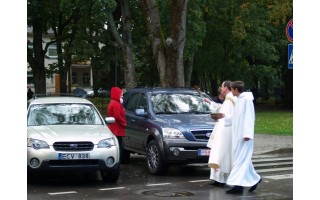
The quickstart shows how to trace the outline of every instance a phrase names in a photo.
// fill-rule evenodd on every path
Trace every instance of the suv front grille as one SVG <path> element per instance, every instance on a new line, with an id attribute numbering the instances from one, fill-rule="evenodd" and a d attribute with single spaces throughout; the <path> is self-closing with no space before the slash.
<path id="1" fill-rule="evenodd" d="M 204 130 L 191 130 L 191 132 L 196 139 L 197 140 L 208 141 L 209 138 L 211 133 L 212 133 L 212 129 L 208 129 Z"/>
<path id="2" fill-rule="evenodd" d="M 53 145 L 54 150 L 59 151 L 91 151 L 93 149 L 94 145 L 92 142 L 55 142 Z"/>

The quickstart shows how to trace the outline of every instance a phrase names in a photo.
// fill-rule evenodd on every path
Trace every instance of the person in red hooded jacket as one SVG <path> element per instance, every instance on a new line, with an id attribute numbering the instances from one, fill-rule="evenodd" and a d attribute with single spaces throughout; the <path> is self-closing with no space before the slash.
<path id="1" fill-rule="evenodd" d="M 123 160 L 124 159 L 123 154 L 123 150 L 122 139 L 125 135 L 126 122 L 125 111 L 124 107 L 122 106 L 123 96 L 123 90 L 118 87 L 112 87 L 111 90 L 111 94 L 110 92 L 111 99 L 107 109 L 108 113 L 107 111 L 109 117 L 114 117 L 115 119 L 115 123 L 109 124 L 108 125 L 109 128 L 112 132 L 117 138 L 119 143 L 120 151 L 120 157 L 121 163 L 124 163 Z"/>

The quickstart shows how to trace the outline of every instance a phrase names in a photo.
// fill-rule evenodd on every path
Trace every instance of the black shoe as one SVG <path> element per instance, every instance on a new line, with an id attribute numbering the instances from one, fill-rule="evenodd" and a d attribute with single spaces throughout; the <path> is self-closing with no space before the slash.
<path id="1" fill-rule="evenodd" d="M 217 181 L 213 181 L 207 184 L 212 185 L 218 187 L 224 187 L 225 185 L 225 183 L 222 183 Z"/>
<path id="2" fill-rule="evenodd" d="M 249 192 L 253 192 L 257 187 L 257 185 L 262 181 L 261 177 L 260 180 L 257 182 L 259 183 L 257 183 L 250 188 L 249 191 Z"/>
<path id="3" fill-rule="evenodd" d="M 235 186 L 229 190 L 226 191 L 227 194 L 243 194 L 243 187 L 241 186 Z"/>

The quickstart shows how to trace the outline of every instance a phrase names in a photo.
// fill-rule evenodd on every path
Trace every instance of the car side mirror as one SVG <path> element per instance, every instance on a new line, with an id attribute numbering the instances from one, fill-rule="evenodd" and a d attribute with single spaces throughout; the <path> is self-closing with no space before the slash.
<path id="1" fill-rule="evenodd" d="M 144 109 L 142 108 L 138 108 L 140 109 L 135 109 L 135 114 L 138 116 L 146 116 L 146 113 Z"/>
<path id="2" fill-rule="evenodd" d="M 113 117 L 106 117 L 105 120 L 106 123 L 109 124 L 115 123 L 115 118 Z"/>

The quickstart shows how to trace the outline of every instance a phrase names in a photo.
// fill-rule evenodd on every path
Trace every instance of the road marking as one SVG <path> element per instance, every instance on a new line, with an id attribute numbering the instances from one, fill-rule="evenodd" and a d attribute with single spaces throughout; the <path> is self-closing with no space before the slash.
<path id="1" fill-rule="evenodd" d="M 51 193 L 47 193 L 50 195 L 54 195 L 67 194 L 78 193 L 75 191 L 69 191 L 67 192 L 59 192 Z"/>
<path id="2" fill-rule="evenodd" d="M 293 170 L 293 167 L 288 167 L 286 168 L 281 168 L 267 169 L 260 169 L 254 170 L 258 173 L 269 172 L 275 172 L 282 171 Z"/>
<path id="3" fill-rule="evenodd" d="M 252 159 L 252 162 L 255 163 L 259 162 L 274 161 L 280 161 L 278 160 L 283 161 L 293 160 L 293 158 L 291 157 L 287 157 L 285 158 L 272 158 L 258 159 Z"/>
<path id="4" fill-rule="evenodd" d="M 286 179 L 292 179 L 293 178 L 293 174 L 282 174 L 284 175 L 279 175 L 267 176 L 263 176 L 263 178 L 271 179 L 275 180 Z"/>
<path id="5" fill-rule="evenodd" d="M 108 190 L 112 190 L 125 189 L 125 187 L 118 187 L 114 188 L 104 188 L 98 189 L 103 191 Z"/>
<path id="6" fill-rule="evenodd" d="M 145 186 L 155 186 L 164 185 L 168 185 L 172 183 L 160 183 L 158 184 L 149 184 Z"/>
<path id="7" fill-rule="evenodd" d="M 292 162 L 277 162 L 275 163 L 268 163 L 258 164 L 254 164 L 254 167 L 262 167 L 273 166 L 286 165 L 290 165 L 294 163 Z"/>
<path id="8" fill-rule="evenodd" d="M 196 180 L 190 181 L 188 181 L 193 183 L 194 182 L 207 182 L 211 180 L 207 179 L 205 180 Z"/>

